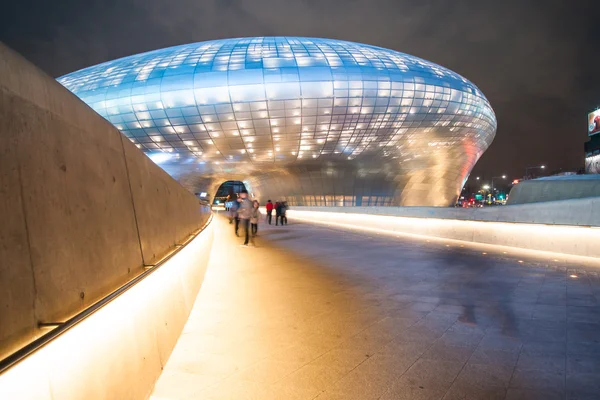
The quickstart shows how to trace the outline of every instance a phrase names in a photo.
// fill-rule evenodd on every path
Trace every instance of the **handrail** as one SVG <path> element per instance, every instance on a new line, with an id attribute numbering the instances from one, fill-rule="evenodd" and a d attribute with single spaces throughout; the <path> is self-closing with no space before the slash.
<path id="1" fill-rule="evenodd" d="M 64 322 L 42 322 L 38 323 L 38 327 L 57 327 L 36 339 L 0 361 L 0 375 L 58 337 L 121 295 L 147 277 L 174 256 L 208 227 L 213 218 L 212 212 L 203 226 L 186 237 L 182 243 L 176 244 L 174 248 L 166 255 L 157 262 L 150 265 L 144 265 L 144 271 L 140 274 L 96 302 L 75 315 Z"/>

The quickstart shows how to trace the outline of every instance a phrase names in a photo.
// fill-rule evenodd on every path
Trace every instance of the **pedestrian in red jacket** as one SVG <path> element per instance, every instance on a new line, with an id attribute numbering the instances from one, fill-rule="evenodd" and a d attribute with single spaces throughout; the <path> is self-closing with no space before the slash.
<path id="1" fill-rule="evenodd" d="M 274 207 L 273 202 L 272 204 L 271 200 L 268 200 L 266 204 L 267 217 L 266 218 L 269 224 L 271 224 L 272 220 L 272 214 Z"/>

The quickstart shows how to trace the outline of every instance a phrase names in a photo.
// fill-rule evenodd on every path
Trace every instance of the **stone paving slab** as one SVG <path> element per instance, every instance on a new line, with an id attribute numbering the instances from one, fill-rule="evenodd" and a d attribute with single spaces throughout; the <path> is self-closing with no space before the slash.
<path id="1" fill-rule="evenodd" d="M 509 254 L 432 241 L 401 238 L 300 223 L 277 227 L 260 224 L 255 248 L 244 248 L 225 219 L 215 218 L 216 238 L 207 275 L 187 325 L 153 392 L 152 399 L 286 399 L 368 399 L 599 399 L 600 383 L 600 267 L 572 264 L 567 260 L 529 259 L 517 253 Z"/>

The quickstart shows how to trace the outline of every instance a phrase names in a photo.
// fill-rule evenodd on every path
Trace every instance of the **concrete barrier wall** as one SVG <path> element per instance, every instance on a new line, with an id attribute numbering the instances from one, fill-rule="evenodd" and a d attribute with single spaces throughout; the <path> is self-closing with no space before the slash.
<path id="1" fill-rule="evenodd" d="M 209 207 L 200 208 L 198 199 L 175 181 L 131 143 L 125 136 L 121 135 L 123 141 L 124 151 L 133 201 L 133 205 L 141 246 L 143 259 L 146 264 L 150 264 L 163 255 L 165 251 L 180 241 L 204 223 L 210 214 Z"/>
<path id="2" fill-rule="evenodd" d="M 197 199 L 152 162 L 115 128 L 53 79 L 0 43 L 0 222 L 0 359 L 45 333 L 38 328 L 38 322 L 59 322 L 67 319 L 142 272 L 144 264 L 151 264 L 205 223 L 210 215 L 210 210 L 200 205 Z M 189 285 L 194 293 L 203 276 L 200 272 Z M 179 318 L 170 330 L 182 329 L 185 319 Z M 176 337 L 169 337 L 170 346 L 159 346 L 167 354 Z M 195 267 L 203 272 L 202 259 Z"/>
<path id="3" fill-rule="evenodd" d="M 478 208 L 408 207 L 291 207 L 295 210 L 366 214 L 375 215 L 384 215 L 413 218 L 424 218 L 447 219 L 474 221 L 503 222 L 558 225 L 579 226 L 600 226 L 600 197 L 591 197 L 589 198 L 554 201 L 538 203 Z"/>
<path id="4" fill-rule="evenodd" d="M 308 207 L 294 207 L 288 211 L 289 218 L 324 224 L 331 224 L 351 228 L 373 230 L 409 234 L 487 244 L 589 257 L 600 258 L 600 229 L 588 226 L 575 226 L 522 223 L 512 221 L 502 222 L 498 220 L 468 220 L 469 213 L 462 214 L 459 218 L 450 218 L 459 214 L 450 209 L 441 209 L 437 214 L 433 209 L 428 216 L 425 209 L 413 210 L 412 214 L 407 210 L 390 210 L 384 214 L 385 210 L 370 210 L 370 208 L 347 208 L 343 211 L 333 211 L 331 207 L 324 208 Z M 512 217 L 519 217 L 518 213 Z"/>
<path id="5" fill-rule="evenodd" d="M 551 176 L 536 179 L 523 181 L 513 187 L 508 198 L 508 205 L 518 204 L 535 203 L 595 197 L 600 197 L 600 175 L 589 174 L 585 175 Z"/>
<path id="6" fill-rule="evenodd" d="M 91 316 L 0 376 L 0 399 L 62 400 L 99 399 L 144 399 L 150 397 L 153 387 L 169 357 L 191 310 L 202 281 L 212 242 L 213 231 L 210 226 L 194 240 L 152 274 Z"/>

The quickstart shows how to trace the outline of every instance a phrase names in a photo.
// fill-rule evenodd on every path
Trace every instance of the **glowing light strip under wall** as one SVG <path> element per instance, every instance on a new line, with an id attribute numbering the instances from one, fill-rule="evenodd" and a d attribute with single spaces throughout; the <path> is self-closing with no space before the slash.
<path id="1" fill-rule="evenodd" d="M 148 397 L 156 380 L 162 371 L 188 317 L 202 282 L 212 242 L 213 231 L 211 223 L 183 248 L 154 272 L 81 322 L 0 375 L 0 399 L 45 399 L 144 398 Z"/>
<path id="2" fill-rule="evenodd" d="M 517 223 L 473 221 L 427 218 L 419 218 L 347 213 L 340 213 L 313 211 L 291 210 L 286 211 L 289 217 L 297 220 L 355 230 L 421 239 L 434 240 L 461 245 L 469 244 L 478 248 L 493 249 L 504 253 L 509 249 L 513 254 L 517 249 L 520 254 L 554 260 L 558 259 L 587 264 L 600 265 L 600 229 L 592 227 L 566 226 Z"/>

